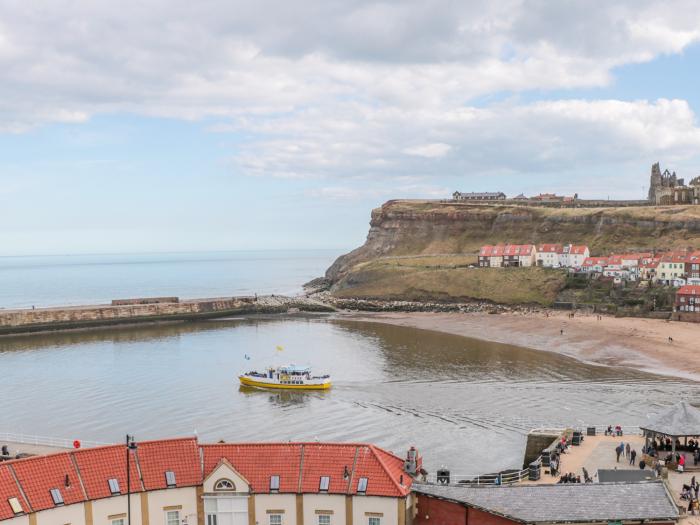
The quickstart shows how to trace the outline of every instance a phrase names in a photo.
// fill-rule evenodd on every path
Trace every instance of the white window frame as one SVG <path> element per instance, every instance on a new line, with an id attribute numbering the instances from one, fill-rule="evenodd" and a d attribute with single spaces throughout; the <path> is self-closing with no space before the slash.
<path id="1" fill-rule="evenodd" d="M 332 525 L 332 519 L 331 514 L 318 514 L 317 517 L 317 525 Z M 322 520 L 324 521 L 322 524 Z"/>
<path id="2" fill-rule="evenodd" d="M 284 521 L 284 515 L 280 513 L 272 513 L 268 514 L 268 521 L 269 525 L 283 525 Z M 279 517 L 279 521 L 274 523 L 273 522 L 273 517 Z"/>
<path id="3" fill-rule="evenodd" d="M 112 524 L 110 525 L 125 525 L 125 519 L 123 518 L 115 518 L 117 519 L 112 519 L 110 523 Z"/>
<path id="4" fill-rule="evenodd" d="M 165 514 L 165 525 L 171 525 L 170 519 L 170 515 L 172 514 L 176 514 L 177 518 L 177 523 L 172 525 L 180 525 L 181 523 L 180 510 L 176 509 L 174 510 L 166 510 L 164 514 Z"/>
<path id="5" fill-rule="evenodd" d="M 367 521 L 368 525 L 381 525 L 381 517 L 377 516 L 369 516 Z"/>

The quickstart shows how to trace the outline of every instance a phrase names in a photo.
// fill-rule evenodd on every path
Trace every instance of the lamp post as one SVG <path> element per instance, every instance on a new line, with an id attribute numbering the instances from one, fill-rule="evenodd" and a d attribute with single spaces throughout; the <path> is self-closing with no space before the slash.
<path id="1" fill-rule="evenodd" d="M 135 451 L 137 447 L 134 437 L 127 434 L 126 437 L 126 468 L 127 490 L 127 524 L 131 525 L 131 516 L 130 493 L 130 459 L 131 451 Z"/>

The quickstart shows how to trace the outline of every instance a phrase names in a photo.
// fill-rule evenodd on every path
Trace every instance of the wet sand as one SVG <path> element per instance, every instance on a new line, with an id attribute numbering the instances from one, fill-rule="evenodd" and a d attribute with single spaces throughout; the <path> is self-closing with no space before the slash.
<path id="1" fill-rule="evenodd" d="M 384 323 L 430 330 L 561 354 L 589 363 L 611 366 L 623 366 L 654 373 L 700 381 L 700 324 L 636 318 L 619 318 L 578 313 L 571 319 L 568 312 L 550 311 L 546 313 L 511 313 L 497 314 L 475 313 L 426 313 L 422 312 L 360 313 L 340 314 L 341 318 Z"/>

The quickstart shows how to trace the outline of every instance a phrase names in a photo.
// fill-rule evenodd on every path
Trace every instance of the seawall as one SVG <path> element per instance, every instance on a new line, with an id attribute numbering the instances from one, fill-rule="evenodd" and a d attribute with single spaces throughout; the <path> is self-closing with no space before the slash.
<path id="1" fill-rule="evenodd" d="M 27 333 L 139 323 L 179 321 L 222 317 L 245 314 L 269 314 L 286 313 L 292 310 L 311 312 L 331 312 L 333 308 L 320 302 L 301 297 L 269 296 L 259 297 L 233 297 L 181 300 L 164 302 L 132 301 L 126 304 L 99 305 L 26 309 L 0 310 L 0 335 Z"/>

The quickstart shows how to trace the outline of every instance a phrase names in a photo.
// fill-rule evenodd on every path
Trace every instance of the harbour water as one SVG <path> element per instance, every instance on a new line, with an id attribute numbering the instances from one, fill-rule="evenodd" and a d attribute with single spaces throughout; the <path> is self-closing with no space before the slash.
<path id="1" fill-rule="evenodd" d="M 424 453 L 428 470 L 447 464 L 455 474 L 481 473 L 519 466 L 527 431 L 536 426 L 573 425 L 640 424 L 650 413 L 681 398 L 692 398 L 700 394 L 700 384 L 633 371 L 587 365 L 562 356 L 433 332 L 318 315 L 280 318 L 233 319 L 0 338 L 0 430 L 104 441 L 119 441 L 127 431 L 142 439 L 196 434 L 203 440 L 250 441 L 331 440 L 372 442 L 400 453 L 413 444 Z M 333 375 L 334 387 L 330 392 L 275 392 L 240 388 L 235 377 L 242 370 L 283 362 L 306 364 Z"/>

